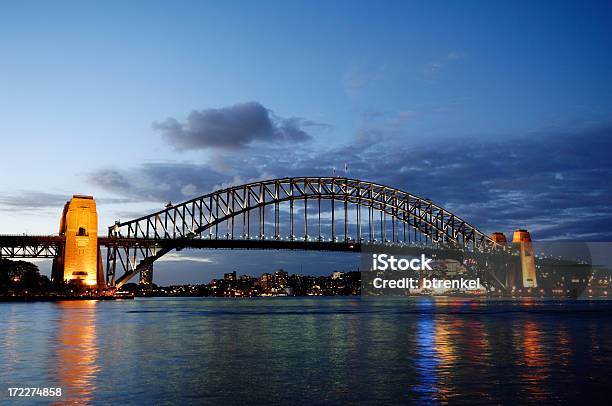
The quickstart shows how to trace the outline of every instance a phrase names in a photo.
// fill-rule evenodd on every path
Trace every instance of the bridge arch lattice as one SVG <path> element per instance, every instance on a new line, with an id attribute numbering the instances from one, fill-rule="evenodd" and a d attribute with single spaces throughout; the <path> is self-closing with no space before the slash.
<path id="1" fill-rule="evenodd" d="M 198 246 L 197 242 L 226 240 L 241 246 L 251 243 L 276 241 L 275 248 L 286 246 L 301 249 L 320 249 L 341 250 L 358 247 L 363 243 L 408 244 L 417 243 L 484 251 L 503 248 L 486 235 L 459 217 L 430 201 L 404 191 L 376 183 L 353 179 L 333 177 L 292 177 L 255 182 L 223 189 L 174 205 L 168 205 L 164 210 L 125 222 L 117 222 L 109 228 L 109 241 L 129 241 L 130 243 L 109 244 L 107 251 L 107 284 L 112 287 L 119 287 L 140 272 L 152 266 L 153 262 L 172 250 L 190 246 Z M 117 277 L 117 268 L 124 272 Z"/>

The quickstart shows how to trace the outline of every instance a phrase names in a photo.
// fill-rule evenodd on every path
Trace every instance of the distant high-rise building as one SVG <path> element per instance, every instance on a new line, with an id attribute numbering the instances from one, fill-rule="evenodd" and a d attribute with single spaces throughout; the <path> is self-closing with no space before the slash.
<path id="1" fill-rule="evenodd" d="M 342 278 L 342 277 L 344 274 L 344 272 L 336 271 L 335 270 L 332 274 L 332 279 L 335 280 Z"/>
<path id="2" fill-rule="evenodd" d="M 260 278 L 259 283 L 260 281 L 260 285 L 264 291 L 264 292 L 268 293 L 271 292 L 273 279 L 272 280 L 272 275 L 269 273 L 263 273 Z"/>
<path id="3" fill-rule="evenodd" d="M 150 291 L 153 287 L 153 264 L 149 264 L 151 265 L 143 269 L 140 273 L 140 275 L 139 284 L 142 290 Z"/>
<path id="4" fill-rule="evenodd" d="M 235 281 L 236 279 L 236 271 L 232 271 L 234 272 L 226 273 L 224 275 L 224 280 L 231 281 Z"/>
<path id="5" fill-rule="evenodd" d="M 287 272 L 282 269 L 280 269 L 274 273 L 274 282 L 275 286 L 279 288 L 283 288 L 288 286 L 289 275 L 288 272 Z"/>

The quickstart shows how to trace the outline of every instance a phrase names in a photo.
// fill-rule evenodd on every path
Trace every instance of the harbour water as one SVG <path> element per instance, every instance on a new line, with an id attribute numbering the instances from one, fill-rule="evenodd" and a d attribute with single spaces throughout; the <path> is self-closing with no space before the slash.
<path id="1" fill-rule="evenodd" d="M 6 403 L 145 404 L 333 404 L 464 403 L 468 404 L 581 402 L 610 400 L 609 376 L 612 363 L 612 304 L 606 301 L 486 302 L 457 299 L 399 298 L 319 297 L 315 298 L 258 298 L 250 299 L 182 298 L 24 303 L 0 303 L 0 402 Z M 8 387 L 62 387 L 61 398 L 9 398 Z"/>

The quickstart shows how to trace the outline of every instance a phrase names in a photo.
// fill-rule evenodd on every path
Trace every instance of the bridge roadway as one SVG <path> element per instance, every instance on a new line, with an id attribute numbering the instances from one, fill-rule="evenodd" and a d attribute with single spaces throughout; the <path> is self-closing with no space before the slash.
<path id="1" fill-rule="evenodd" d="M 64 242 L 64 237 L 56 235 L 0 235 L 0 258 L 53 258 L 57 256 L 60 248 Z"/>
<path id="2" fill-rule="evenodd" d="M 98 244 L 102 247 L 129 247 L 166 248 L 175 249 L 179 251 L 185 248 L 204 249 L 218 249 L 297 250 L 348 252 L 361 252 L 363 247 L 370 252 L 375 252 L 376 244 L 371 243 L 363 244 L 352 240 L 347 242 L 290 240 L 286 239 L 228 239 L 222 238 L 216 239 L 200 238 L 153 239 L 98 237 Z M 52 258 L 58 255 L 59 251 L 65 240 L 64 236 L 54 235 L 0 235 L 0 258 Z M 456 256 L 449 253 L 459 254 L 463 250 L 449 249 L 443 249 L 438 247 L 415 244 L 410 245 L 389 243 L 383 244 L 385 253 L 397 250 L 398 253 L 419 255 L 423 253 L 430 254 L 445 252 L 447 258 Z"/>
<path id="3" fill-rule="evenodd" d="M 98 237 L 98 245 L 105 247 L 124 247 L 173 248 L 179 250 L 186 248 L 219 249 L 267 249 L 331 251 L 361 252 L 361 244 L 356 242 L 309 241 L 265 239 L 211 239 L 189 238 L 163 239 L 121 238 Z M 52 258 L 57 256 L 65 240 L 64 236 L 54 235 L 0 235 L 0 258 Z"/>
<path id="4" fill-rule="evenodd" d="M 446 248 L 416 244 L 407 245 L 390 243 L 380 244 L 367 243 L 363 245 L 354 241 L 341 242 L 325 241 L 314 241 L 271 239 L 217 239 L 195 238 L 157 239 L 98 237 L 98 246 L 126 249 L 133 248 L 139 248 L 151 250 L 170 250 L 175 249 L 179 251 L 185 248 L 208 249 L 302 250 L 346 252 L 361 252 L 363 247 L 368 253 L 383 252 L 417 256 L 423 254 L 429 257 L 462 260 L 467 252 L 460 249 Z M 65 237 L 57 235 L 0 235 L 0 258 L 53 258 L 61 254 L 61 248 L 65 241 Z M 500 286 L 504 286 L 493 273 L 491 276 Z M 480 253 L 486 256 L 504 254 L 503 253 Z M 379 245 L 381 250 L 376 250 Z"/>

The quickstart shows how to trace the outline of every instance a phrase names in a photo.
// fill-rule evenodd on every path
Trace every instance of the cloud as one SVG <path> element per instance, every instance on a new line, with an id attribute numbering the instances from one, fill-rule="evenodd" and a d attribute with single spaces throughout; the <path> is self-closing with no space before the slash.
<path id="1" fill-rule="evenodd" d="M 0 211 L 25 210 L 35 211 L 48 209 L 57 210 L 61 210 L 65 203 L 71 199 L 72 195 L 67 193 L 52 193 L 28 190 L 24 190 L 17 193 L 0 196 Z M 96 200 L 100 203 L 124 203 L 127 199 L 119 198 L 103 198 Z"/>
<path id="2" fill-rule="evenodd" d="M 72 197 L 68 194 L 40 192 L 38 191 L 22 191 L 16 194 L 0 196 L 0 210 L 6 211 L 15 209 L 24 210 L 38 210 L 50 208 L 59 209 Z"/>
<path id="3" fill-rule="evenodd" d="M 181 193 L 185 196 L 189 198 L 190 197 L 196 196 L 197 188 L 194 184 L 190 183 L 181 188 Z"/>
<path id="4" fill-rule="evenodd" d="M 131 186 L 128 179 L 125 174 L 115 170 L 111 169 L 102 169 L 95 172 L 96 173 L 89 176 L 89 177 L 93 182 L 106 189 L 113 191 L 121 191 Z"/>
<path id="5" fill-rule="evenodd" d="M 227 177 L 215 169 L 213 165 L 208 164 L 176 163 L 148 163 L 129 169 L 102 169 L 89 173 L 87 177 L 90 183 L 107 191 L 128 199 L 132 201 L 155 202 L 180 201 L 186 200 L 211 190 L 213 186 L 226 181 Z"/>
<path id="6" fill-rule="evenodd" d="M 338 174 L 343 175 L 344 162 L 348 163 L 350 177 L 386 184 L 432 200 L 470 222 L 485 232 L 502 231 L 509 233 L 518 227 L 526 227 L 534 232 L 534 237 L 540 239 L 585 238 L 592 240 L 612 240 L 612 209 L 608 203 L 612 198 L 612 163 L 608 157 L 612 146 L 612 125 L 600 125 L 595 127 L 540 131 L 515 137 L 489 138 L 458 137 L 434 142 L 430 140 L 406 142 L 406 138 L 388 137 L 384 128 L 371 128 L 369 133 L 345 145 L 329 145 L 324 148 L 313 146 L 296 148 L 288 145 L 269 147 L 249 148 L 248 152 L 226 151 L 203 163 L 151 163 L 126 170 L 102 171 L 91 177 L 100 187 L 136 199 L 162 201 L 186 201 L 185 192 L 192 191 L 202 194 L 227 186 L 263 179 L 288 176 L 330 176 L 333 167 L 338 168 Z"/>
<path id="7" fill-rule="evenodd" d="M 164 140 L 180 150 L 206 149 L 211 148 L 231 150 L 243 148 L 258 143 L 292 143 L 309 141 L 313 138 L 306 130 L 307 128 L 322 125 L 299 117 L 283 118 L 277 116 L 258 102 L 248 102 L 231 106 L 192 111 L 183 124 L 174 118 L 169 118 L 162 122 L 153 124 L 153 128 L 161 133 Z"/>

